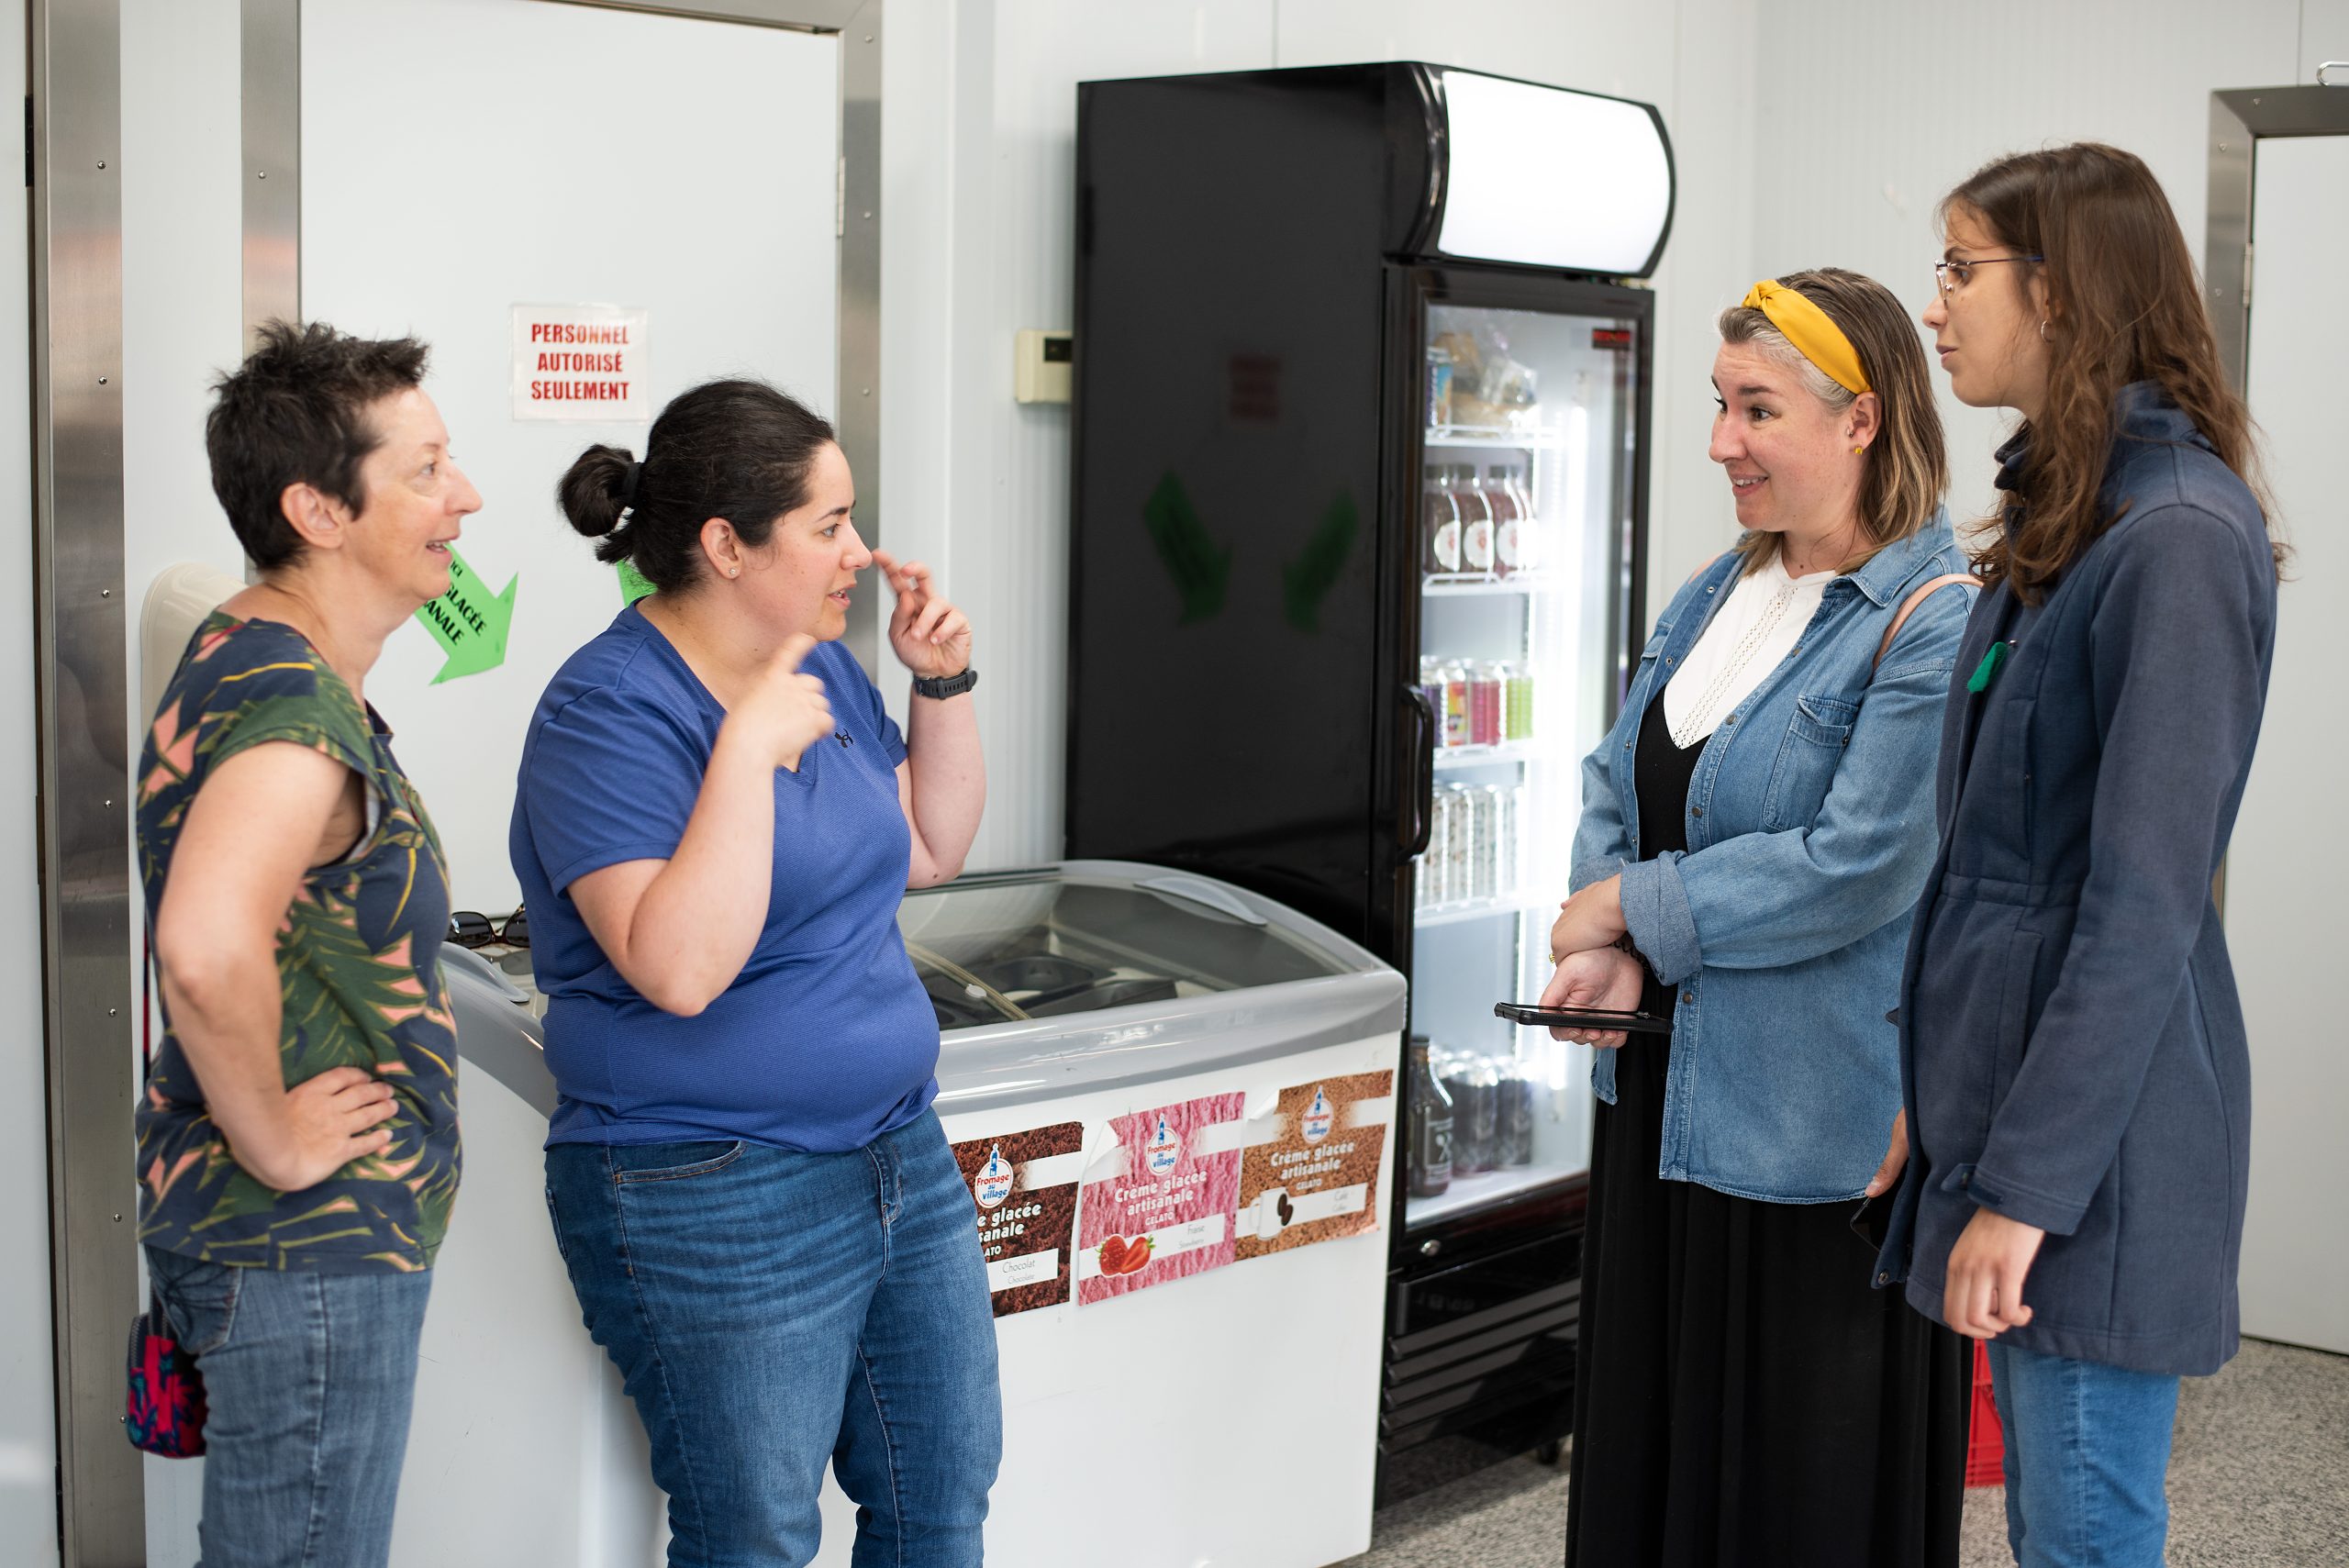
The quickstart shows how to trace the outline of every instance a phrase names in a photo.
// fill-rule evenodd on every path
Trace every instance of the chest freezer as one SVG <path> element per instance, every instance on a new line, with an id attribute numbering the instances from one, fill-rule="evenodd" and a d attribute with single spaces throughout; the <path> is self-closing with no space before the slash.
<path id="1" fill-rule="evenodd" d="M 1275 903 L 1211 879 L 1121 862 L 1073 862 L 967 878 L 907 896 L 900 929 L 942 1027 L 938 1109 L 967 1172 L 997 1314 L 1007 1445 L 986 1531 L 989 1560 L 1027 1568 L 1319 1568 L 1367 1550 L 1370 1536 L 1390 1183 L 1397 1133 L 1393 1075 L 1406 982 L 1360 946 Z M 540 1151 L 554 1100 L 526 951 L 448 952 L 462 1065 L 465 1175 L 427 1320 L 392 1562 L 400 1568 L 502 1562 L 650 1568 L 665 1554 L 664 1499 L 651 1483 L 641 1428 L 602 1351 L 587 1338 L 549 1229 Z M 183 1464 L 161 1488 L 157 1562 L 193 1562 L 200 1466 Z M 828 1482 L 820 1565 L 849 1562 L 853 1509 Z"/>

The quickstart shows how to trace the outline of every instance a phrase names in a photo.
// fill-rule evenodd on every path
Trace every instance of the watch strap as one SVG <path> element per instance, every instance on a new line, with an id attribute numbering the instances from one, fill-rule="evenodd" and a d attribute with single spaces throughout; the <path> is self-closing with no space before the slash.
<path id="1" fill-rule="evenodd" d="M 942 700 L 962 695 L 973 689 L 978 682 L 975 668 L 967 667 L 958 674 L 946 677 L 916 677 L 912 683 L 915 693 L 920 696 L 936 700 Z"/>

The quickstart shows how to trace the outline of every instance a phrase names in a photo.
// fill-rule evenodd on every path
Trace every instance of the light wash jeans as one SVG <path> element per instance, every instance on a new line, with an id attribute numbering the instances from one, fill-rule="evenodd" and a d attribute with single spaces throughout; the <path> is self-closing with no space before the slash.
<path id="1" fill-rule="evenodd" d="M 2041 1354 L 1991 1340 L 1987 1350 L 1997 1407 L 2004 1431 L 2006 1497 L 2009 1546 L 2021 1568 L 2162 1568 L 2167 1522 L 2165 1483 L 2179 1385 L 2176 1375 L 2146 1373 L 2081 1360 Z"/>
<path id="2" fill-rule="evenodd" d="M 347 1274 L 232 1267 L 149 1248 L 149 1272 L 179 1340 L 196 1357 L 208 1404 L 199 1548 L 201 1568 L 382 1568 L 387 1562 L 397 1490 L 406 1452 L 420 1333 L 431 1282 L 430 1271 Z"/>
<path id="3" fill-rule="evenodd" d="M 557 1144 L 546 1150 L 548 1195 L 557 1238 L 591 1334 L 611 1355 L 649 1434 L 653 1478 L 669 1497 L 671 1568 L 797 1568 L 814 1557 L 820 1533 L 818 1498 L 826 1462 L 858 1510 L 855 1568 L 979 1568 L 986 1504 L 1002 1450 L 996 1338 L 973 1201 L 934 1112 L 855 1151 L 814 1155 L 736 1140 L 634 1145 Z"/>

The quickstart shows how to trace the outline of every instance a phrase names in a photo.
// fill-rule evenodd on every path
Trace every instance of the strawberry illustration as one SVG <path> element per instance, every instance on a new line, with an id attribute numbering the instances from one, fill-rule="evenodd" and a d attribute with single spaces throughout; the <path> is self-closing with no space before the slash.
<path id="1" fill-rule="evenodd" d="M 1151 1260 L 1154 1245 L 1149 1235 L 1136 1237 L 1126 1249 L 1122 1264 L 1118 1272 L 1121 1273 L 1134 1273 L 1146 1266 Z"/>
<path id="2" fill-rule="evenodd" d="M 1130 1248 L 1127 1239 L 1121 1235 L 1112 1235 L 1098 1249 L 1100 1271 L 1103 1275 L 1112 1275 L 1127 1272 L 1126 1264 Z"/>

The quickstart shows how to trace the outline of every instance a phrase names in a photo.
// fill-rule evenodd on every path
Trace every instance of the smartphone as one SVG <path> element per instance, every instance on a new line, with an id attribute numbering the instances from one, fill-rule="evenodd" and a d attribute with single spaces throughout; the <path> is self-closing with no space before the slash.
<path id="1" fill-rule="evenodd" d="M 1495 1005 L 1496 1017 L 1524 1025 L 1652 1034 L 1669 1034 L 1672 1019 L 1644 1013 L 1571 1007 L 1545 1007 L 1536 1005 L 1502 1002 Z"/>

